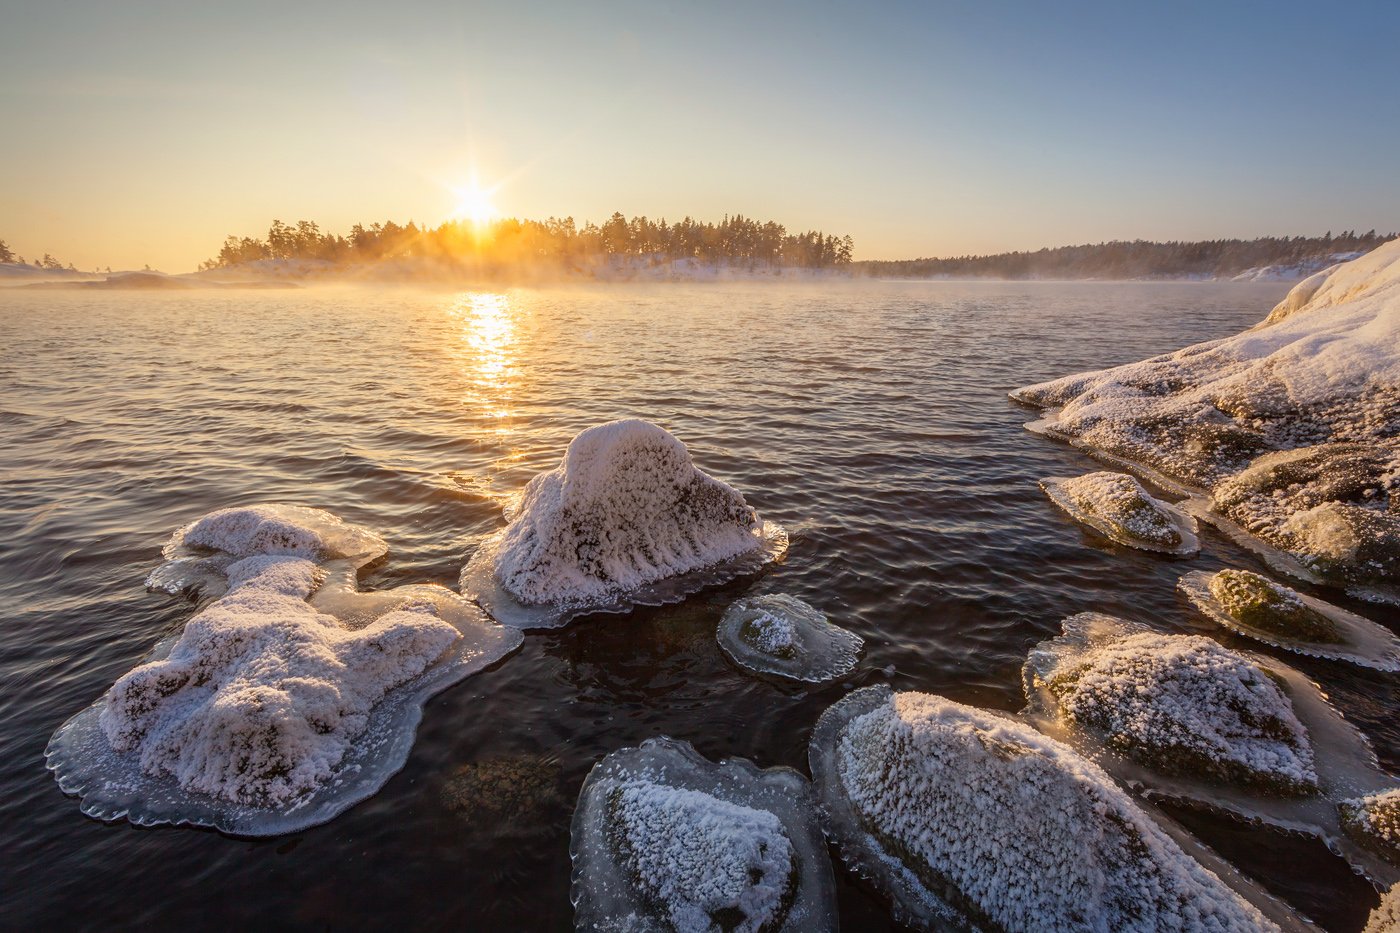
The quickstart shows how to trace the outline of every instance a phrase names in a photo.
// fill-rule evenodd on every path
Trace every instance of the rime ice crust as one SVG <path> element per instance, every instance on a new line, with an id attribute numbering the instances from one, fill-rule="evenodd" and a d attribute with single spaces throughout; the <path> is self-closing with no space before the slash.
<path id="1" fill-rule="evenodd" d="M 200 559 L 221 568 L 219 586 L 226 594 L 207 604 L 178 634 L 158 644 L 148 660 L 118 680 L 96 703 L 63 724 L 45 752 L 63 791 L 82 796 L 84 813 L 103 819 L 126 818 L 137 824 L 182 823 L 209 826 L 237 835 L 276 835 L 324 822 L 378 790 L 406 760 L 424 701 L 445 687 L 504 657 L 520 644 L 521 634 L 492 624 L 477 607 L 440 586 L 411 586 L 370 594 L 355 591 L 356 566 L 383 551 L 360 548 L 318 564 L 294 554 L 341 555 L 345 550 L 303 534 L 304 528 L 278 529 L 277 534 L 201 538 L 248 552 L 263 546 L 274 553 L 241 557 L 221 551 Z M 178 535 L 171 560 L 188 560 L 189 535 Z M 230 522 L 244 528 L 260 526 L 236 514 Z M 366 533 L 349 537 L 360 542 L 379 541 Z"/>
<path id="2" fill-rule="evenodd" d="M 1353 840 L 1393 864 L 1400 865 L 1400 788 L 1359 798 L 1344 800 L 1339 805 L 1342 827 Z"/>
<path id="3" fill-rule="evenodd" d="M 1159 636 L 1144 626 L 1096 613 L 1082 613 L 1064 620 L 1063 634 L 1032 648 L 1022 673 L 1028 706 L 1023 715 L 1034 727 L 1091 758 L 1122 783 L 1143 788 L 1147 796 L 1191 801 L 1244 818 L 1319 837 L 1372 881 L 1386 885 L 1400 878 L 1396 868 L 1352 841 L 1340 826 L 1337 805 L 1341 800 L 1396 788 L 1396 780 L 1381 770 L 1366 739 L 1337 712 L 1317 686 L 1293 668 L 1263 656 L 1231 651 L 1259 670 L 1284 695 L 1312 750 L 1308 763 L 1314 775 L 1315 792 L 1303 795 L 1282 793 L 1290 784 L 1240 782 L 1241 775 L 1222 756 L 1220 765 L 1191 773 L 1175 773 L 1150 754 L 1135 758 L 1124 749 L 1113 747 L 1095 723 L 1081 724 L 1065 713 L 1050 684 L 1058 677 L 1142 643 L 1141 636 L 1195 642 L 1199 636 Z M 1220 737 L 1233 747 L 1240 714 L 1209 700 L 1232 695 L 1207 689 L 1172 698 L 1182 705 L 1169 711 L 1171 719 L 1190 723 L 1199 733 L 1191 742 L 1207 749 Z M 1112 713 L 1136 729 L 1154 720 L 1132 721 L 1148 696 L 1133 693 L 1123 709 Z M 1129 691 L 1113 690 L 1092 699 L 1104 707 Z M 1290 767 L 1267 769 L 1265 774 L 1297 777 Z M 1292 726 L 1273 727 L 1273 735 L 1287 735 Z M 1165 736 L 1178 737 L 1181 733 L 1169 724 Z M 1276 763 L 1288 764 L 1287 754 L 1281 754 Z M 1246 757 L 1245 761 L 1268 761 L 1258 757 Z"/>
<path id="4" fill-rule="evenodd" d="M 824 841 L 812 815 L 811 790 L 805 778 L 788 768 L 761 770 L 739 758 L 712 764 L 686 743 L 662 737 L 611 753 L 592 769 L 582 788 L 572 824 L 573 899 L 577 930 L 627 931 L 732 929 L 746 931 L 834 930 L 836 926 L 834 883 Z"/>
<path id="5" fill-rule="evenodd" d="M 573 438 L 559 467 L 530 480 L 517 506 L 509 511 L 507 527 L 479 547 L 462 572 L 461 589 L 502 623 L 520 628 L 552 628 L 589 613 L 628 611 L 635 606 L 672 603 L 699 589 L 754 571 L 785 553 L 788 538 L 780 527 L 760 520 L 738 491 L 696 469 L 684 444 L 655 424 L 633 419 L 593 426 Z"/>
<path id="6" fill-rule="evenodd" d="M 1195 571 L 1180 577 L 1177 585 L 1199 611 L 1222 626 L 1252 639 L 1303 655 L 1348 662 L 1383 671 L 1400 671 L 1400 639 L 1383 627 L 1363 617 L 1253 574 L 1288 600 L 1312 611 L 1329 623 L 1336 637 L 1325 641 L 1304 637 L 1305 633 L 1287 630 L 1286 624 L 1265 627 L 1240 618 L 1238 610 L 1224 604 L 1217 596 L 1219 574 Z"/>
<path id="7" fill-rule="evenodd" d="M 844 676 L 855 669 L 863 642 L 860 637 L 829 622 L 824 614 L 802 600 L 779 593 L 735 600 L 725 611 L 716 632 L 717 641 L 723 652 L 739 666 L 759 674 L 777 676 L 810 683 L 821 683 Z"/>
<path id="8" fill-rule="evenodd" d="M 1041 487 L 1053 502 L 1075 519 L 1118 543 L 1137 548 L 1180 556 L 1191 556 L 1199 551 L 1195 519 L 1180 510 L 1151 496 L 1134 477 L 1120 473 L 1102 471 L 1071 478 L 1048 478 L 1040 481 Z"/>
<path id="9" fill-rule="evenodd" d="M 1011 397 L 1052 411 L 1038 430 L 1155 472 L 1210 495 L 1209 513 L 1229 522 L 1267 554 L 1288 554 L 1290 561 L 1274 561 L 1280 570 L 1342 587 L 1366 598 L 1400 601 L 1400 241 L 1392 241 L 1367 255 L 1303 281 L 1260 325 L 1233 337 L 1189 347 L 1175 353 L 1098 372 L 1081 373 L 1015 391 Z"/>
<path id="10" fill-rule="evenodd" d="M 1073 929 L 1276 929 L 1268 918 L 1190 856 L 1094 764 L 1011 717 L 963 706 L 938 696 L 872 687 L 854 692 L 825 711 L 812 736 L 809 759 L 829 830 L 850 867 L 891 899 L 897 920 L 920 929 L 972 926 L 1008 930 Z"/>

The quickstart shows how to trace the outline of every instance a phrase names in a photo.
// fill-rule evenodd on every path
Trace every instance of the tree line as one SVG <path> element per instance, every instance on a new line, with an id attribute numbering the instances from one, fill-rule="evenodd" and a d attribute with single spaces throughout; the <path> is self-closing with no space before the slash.
<path id="1" fill-rule="evenodd" d="M 31 264 L 37 268 L 52 271 L 77 271 L 72 263 L 65 264 L 50 254 L 45 252 L 41 258 L 36 260 Z M 0 263 L 28 265 L 24 257 L 16 253 L 4 240 L 0 240 Z"/>
<path id="2" fill-rule="evenodd" d="M 1396 233 L 1380 234 L 1372 230 L 1361 235 L 1349 230 L 1335 237 L 1330 231 L 1323 237 L 1263 237 L 1251 240 L 1227 239 L 1200 241 L 1117 241 L 1008 253 L 894 261 L 864 261 L 855 264 L 853 272 L 870 276 L 917 278 L 945 277 L 1105 279 L 1125 279 L 1190 276 L 1228 278 L 1254 268 L 1328 262 L 1335 257 L 1366 252 L 1396 237 Z"/>
<path id="3" fill-rule="evenodd" d="M 466 261 L 496 265 L 551 264 L 566 267 L 619 259 L 656 263 L 680 260 L 741 267 L 791 267 L 821 269 L 849 265 L 855 246 L 851 236 L 839 237 L 816 230 L 790 234 L 782 224 L 728 214 L 719 223 L 698 221 L 688 217 L 674 223 L 614 213 L 604 224 L 585 223 L 580 229 L 572 217 L 532 220 L 502 219 L 482 225 L 456 220 L 433 227 L 387 222 L 353 226 L 348 236 L 323 232 L 315 222 L 303 220 L 293 225 L 274 219 L 265 237 L 229 236 L 217 255 L 201 265 L 201 269 L 220 269 L 260 260 L 316 260 L 337 264 L 375 263 L 400 259 L 424 259 L 448 263 Z"/>

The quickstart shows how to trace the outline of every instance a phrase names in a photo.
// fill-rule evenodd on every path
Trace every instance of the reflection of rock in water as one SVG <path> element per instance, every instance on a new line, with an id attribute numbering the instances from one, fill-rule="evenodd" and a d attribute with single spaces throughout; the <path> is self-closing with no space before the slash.
<path id="1" fill-rule="evenodd" d="M 517 755 L 491 758 L 459 766 L 444 783 L 441 792 L 443 803 L 461 818 L 494 834 L 550 834 L 555 829 L 545 815 L 552 809 L 564 810 L 568 802 L 558 788 L 563 769 L 556 756 Z"/>

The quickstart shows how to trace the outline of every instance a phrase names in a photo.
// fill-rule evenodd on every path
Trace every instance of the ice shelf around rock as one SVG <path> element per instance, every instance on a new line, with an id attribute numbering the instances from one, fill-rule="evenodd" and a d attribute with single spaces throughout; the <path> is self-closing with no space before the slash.
<path id="1" fill-rule="evenodd" d="M 1223 627 L 1263 643 L 1308 656 L 1343 661 L 1383 671 L 1400 671 L 1400 639 L 1383 627 L 1363 617 L 1297 591 L 1251 571 L 1228 569 L 1213 573 L 1194 571 L 1179 578 L 1178 588 L 1201 613 Z"/>
<path id="2" fill-rule="evenodd" d="M 1123 473 L 1102 471 L 1071 478 L 1048 478 L 1040 481 L 1040 485 L 1053 502 L 1073 518 L 1118 543 L 1136 548 L 1184 557 L 1193 555 L 1199 551 L 1195 519 L 1174 506 L 1152 497 L 1135 478 Z"/>
<path id="3" fill-rule="evenodd" d="M 559 466 L 532 479 L 507 517 L 509 524 L 479 546 L 462 572 L 461 590 L 503 624 L 526 629 L 553 628 L 586 614 L 627 612 L 636 607 L 676 602 L 699 590 L 755 571 L 786 553 L 787 535 L 780 526 L 761 520 L 739 492 L 695 468 L 685 445 L 662 428 L 644 421 L 633 419 L 606 423 L 583 431 L 572 440 Z"/>
<path id="4" fill-rule="evenodd" d="M 1400 243 L 1400 239 L 1299 283 L 1262 323 L 1240 334 L 1124 366 L 1072 375 L 1014 391 L 1012 398 L 1048 410 L 1034 429 L 1165 477 L 1202 494 L 1203 514 L 1224 524 L 1225 531 L 1254 544 L 1278 571 L 1345 588 L 1361 598 L 1400 602 Z"/>
<path id="5" fill-rule="evenodd" d="M 781 594 L 769 594 L 738 599 L 727 608 L 717 628 L 716 637 L 721 650 L 736 664 L 754 673 L 813 683 L 822 683 L 845 676 L 855 669 L 864 642 L 859 636 L 830 622 L 823 613 L 801 599 Z"/>
<path id="6" fill-rule="evenodd" d="M 278 835 L 324 822 L 376 791 L 404 765 L 425 700 L 468 675 L 497 662 L 520 645 L 521 633 L 492 623 L 480 609 L 444 587 L 419 585 L 361 594 L 356 587 L 357 567 L 385 553 L 382 540 L 319 511 L 274 507 L 216 512 L 179 532 L 167 553 L 172 562 L 203 561 L 204 591 L 224 594 L 205 604 L 180 632 L 160 642 L 148 658 L 55 732 L 45 753 L 63 791 L 80 796 L 84 813 L 102 819 L 209 826 L 238 836 Z"/>
<path id="7" fill-rule="evenodd" d="M 1096 613 L 1082 613 L 1064 620 L 1063 633 L 1032 648 L 1022 674 L 1028 705 L 1023 715 L 1039 730 L 1091 758 L 1122 783 L 1140 788 L 1147 797 L 1187 801 L 1285 829 L 1317 836 L 1375 882 L 1386 885 L 1400 879 L 1400 871 L 1354 843 L 1341 828 L 1336 806 L 1341 800 L 1392 789 L 1400 783 L 1381 770 L 1367 740 L 1333 708 L 1319 688 L 1297 670 L 1269 657 L 1200 644 L 1211 640 L 1199 636 L 1161 634 L 1139 624 Z"/>
<path id="8" fill-rule="evenodd" d="M 763 770 L 740 758 L 710 763 L 685 742 L 660 737 L 609 754 L 592 769 L 582 788 L 572 824 L 573 898 L 576 929 L 591 931 L 740 931 L 744 933 L 836 930 L 837 922 L 833 875 L 824 840 L 816 820 L 810 786 L 806 779 L 788 767 Z"/>
<path id="9" fill-rule="evenodd" d="M 1090 761 L 1011 716 L 965 706 L 935 695 L 870 687 L 853 692 L 824 712 L 813 733 L 808 756 L 828 831 L 849 867 L 891 901 L 896 919 L 917 929 L 1256 930 L 1300 927 L 1289 910 L 1254 887 L 1175 826 L 1170 833 Z"/>

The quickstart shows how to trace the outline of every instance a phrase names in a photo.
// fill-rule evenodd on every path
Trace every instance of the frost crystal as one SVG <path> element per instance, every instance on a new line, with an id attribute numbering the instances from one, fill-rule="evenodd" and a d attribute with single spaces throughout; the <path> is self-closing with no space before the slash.
<path id="1" fill-rule="evenodd" d="M 950 922 L 1007 930 L 1249 930 L 1273 928 L 1270 921 L 1187 854 L 1096 766 L 1067 747 L 1004 715 L 973 709 L 934 695 L 869 688 L 853 693 L 827 711 L 813 736 L 812 768 L 844 857 L 862 874 L 895 897 L 900 920 L 919 927 L 946 926 Z"/>
<path id="2" fill-rule="evenodd" d="M 1367 255 L 1318 274 L 1298 285 L 1262 324 L 1233 337 L 1189 347 L 1175 353 L 1098 372 L 1082 373 L 1018 390 L 1013 398 L 1053 410 L 1042 431 L 1151 469 L 1175 481 L 1211 493 L 1211 514 L 1259 541 L 1265 555 L 1281 550 L 1292 558 L 1275 562 L 1285 571 L 1345 586 L 1368 598 L 1400 600 L 1400 241 L 1391 241 Z"/>
<path id="3" fill-rule="evenodd" d="M 696 469 L 685 446 L 662 428 L 641 420 L 623 420 L 592 427 L 574 438 L 558 468 L 535 477 L 526 487 L 506 529 L 480 546 L 463 572 L 462 588 L 502 622 L 521 627 L 553 627 L 587 612 L 624 610 L 632 605 L 674 601 L 687 592 L 753 569 L 781 554 L 787 541 L 780 528 L 762 522 L 738 491 Z"/>
<path id="4" fill-rule="evenodd" d="M 1400 865 L 1400 788 L 1363 797 L 1345 800 L 1340 803 L 1339 808 L 1343 828 L 1355 841 L 1382 856 L 1393 864 Z"/>
<path id="5" fill-rule="evenodd" d="M 1185 556 L 1198 551 L 1194 519 L 1174 507 L 1151 497 L 1135 478 L 1126 474 L 1100 471 L 1069 479 L 1052 478 L 1041 481 L 1041 486 L 1050 498 L 1073 517 L 1119 543 L 1147 550 L 1159 551 Z"/>
<path id="6" fill-rule="evenodd" d="M 799 599 L 781 594 L 772 594 L 736 600 L 728 607 L 715 634 L 721 649 L 737 664 L 755 673 L 778 676 L 806 682 L 818 683 L 844 676 L 855 668 L 863 642 L 860 637 L 829 622 L 821 612 Z"/>

